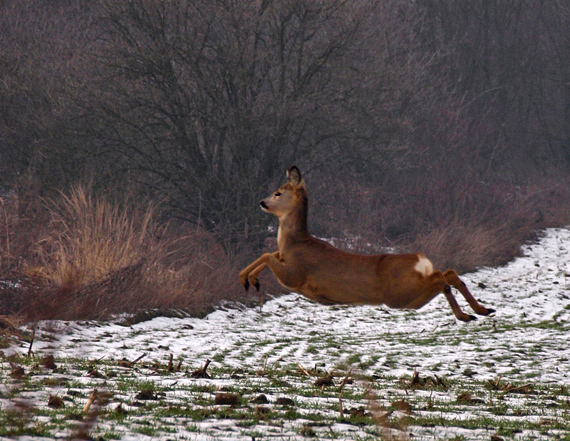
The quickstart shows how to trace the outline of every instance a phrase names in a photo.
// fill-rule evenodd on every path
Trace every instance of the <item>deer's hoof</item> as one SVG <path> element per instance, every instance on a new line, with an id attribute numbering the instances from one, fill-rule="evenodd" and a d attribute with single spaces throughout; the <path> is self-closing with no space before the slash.
<path id="1" fill-rule="evenodd" d="M 473 315 L 469 315 L 465 314 L 463 315 L 465 316 L 457 317 L 457 319 L 464 322 L 468 322 L 472 321 L 477 320 L 477 317 Z"/>
<path id="2" fill-rule="evenodd" d="M 259 292 L 260 288 L 260 284 L 259 281 L 256 281 L 256 283 L 254 285 L 257 291 Z"/>
<path id="3" fill-rule="evenodd" d="M 249 280 L 246 279 L 245 284 L 244 282 L 244 286 L 246 293 L 248 290 L 250 285 Z"/>

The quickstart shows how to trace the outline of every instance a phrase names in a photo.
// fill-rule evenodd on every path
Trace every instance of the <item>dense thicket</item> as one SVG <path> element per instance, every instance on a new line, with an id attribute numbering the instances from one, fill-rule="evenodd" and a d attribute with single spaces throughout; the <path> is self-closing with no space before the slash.
<path id="1" fill-rule="evenodd" d="M 164 219 L 182 219 L 214 233 L 227 251 L 236 252 L 246 239 L 249 247 L 262 245 L 271 219 L 257 208 L 257 201 L 283 180 L 285 169 L 295 162 L 305 174 L 313 197 L 312 227 L 318 234 L 371 237 L 384 243 L 422 244 L 444 241 L 446 247 L 462 245 L 445 239 L 454 225 L 461 232 L 495 228 L 500 236 L 525 224 L 526 230 L 568 220 L 560 214 L 568 204 L 567 180 L 570 163 L 570 25 L 570 10 L 564 2 L 524 0 L 458 2 L 451 0 L 360 2 L 340 0 L 241 1 L 237 0 L 27 1 L 8 0 L 0 3 L 0 183 L 3 193 L 31 188 L 44 195 L 84 182 L 113 196 L 126 193 L 155 200 Z M 560 209 L 553 215 L 553 200 Z"/>

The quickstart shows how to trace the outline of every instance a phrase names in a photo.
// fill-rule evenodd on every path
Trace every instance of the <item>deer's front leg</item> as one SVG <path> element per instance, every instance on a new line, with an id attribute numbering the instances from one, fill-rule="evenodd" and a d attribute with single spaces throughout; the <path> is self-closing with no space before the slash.
<path id="1" fill-rule="evenodd" d="M 272 256 L 279 259 L 279 252 L 277 251 L 273 253 L 266 253 L 261 256 L 249 265 L 243 270 L 239 274 L 240 283 L 243 285 L 246 291 L 249 289 L 250 284 L 254 285 L 258 291 L 260 286 L 259 283 L 258 276 L 268 265 L 268 263 Z"/>

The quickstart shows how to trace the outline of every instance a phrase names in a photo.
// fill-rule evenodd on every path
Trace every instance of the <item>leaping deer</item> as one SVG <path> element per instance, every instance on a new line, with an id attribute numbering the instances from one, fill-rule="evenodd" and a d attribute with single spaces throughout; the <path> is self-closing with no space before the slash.
<path id="1" fill-rule="evenodd" d="M 310 235 L 307 227 L 308 199 L 305 182 L 298 168 L 294 166 L 287 169 L 287 182 L 271 195 L 260 202 L 261 209 L 278 217 L 279 225 L 277 237 L 278 251 L 264 254 L 239 273 L 240 283 L 248 290 L 250 284 L 259 289 L 259 274 L 268 266 L 283 286 L 322 304 L 378 305 L 383 304 L 391 308 L 420 309 L 440 293 L 445 295 L 456 318 L 466 323 L 477 318 L 463 312 L 452 293 L 451 286 L 459 290 L 476 314 L 486 316 L 496 311 L 480 305 L 453 268 L 443 272 L 433 269 L 433 265 L 422 253 L 406 254 L 357 255 L 340 250 L 321 240 Z"/>

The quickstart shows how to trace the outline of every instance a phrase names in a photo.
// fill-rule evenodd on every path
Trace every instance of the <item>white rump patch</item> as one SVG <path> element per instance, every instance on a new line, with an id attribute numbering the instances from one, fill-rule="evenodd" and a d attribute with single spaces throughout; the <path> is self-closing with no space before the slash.
<path id="1" fill-rule="evenodd" d="M 415 270 L 425 277 L 429 276 L 433 271 L 433 266 L 431 262 L 423 254 L 419 254 L 418 256 L 419 260 L 414 267 Z"/>

